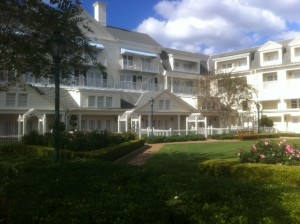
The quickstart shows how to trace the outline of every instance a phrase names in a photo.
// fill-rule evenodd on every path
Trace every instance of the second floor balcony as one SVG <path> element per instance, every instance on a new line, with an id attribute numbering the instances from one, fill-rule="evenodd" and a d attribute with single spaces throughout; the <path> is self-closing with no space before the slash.
<path id="1" fill-rule="evenodd" d="M 159 65 L 157 60 L 156 59 L 150 60 L 152 59 L 146 59 L 142 60 L 141 58 L 133 58 L 129 60 L 124 58 L 120 61 L 121 69 L 124 70 L 137 71 L 141 72 L 154 73 L 159 73 Z"/>

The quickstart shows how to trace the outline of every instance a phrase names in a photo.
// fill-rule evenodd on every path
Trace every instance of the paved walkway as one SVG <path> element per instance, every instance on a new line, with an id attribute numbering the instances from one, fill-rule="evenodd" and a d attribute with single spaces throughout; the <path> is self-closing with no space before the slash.
<path id="1" fill-rule="evenodd" d="M 115 161 L 117 163 L 124 164 L 135 165 L 139 166 L 142 165 L 157 152 L 166 144 L 145 144 L 145 146 L 123 157 Z"/>

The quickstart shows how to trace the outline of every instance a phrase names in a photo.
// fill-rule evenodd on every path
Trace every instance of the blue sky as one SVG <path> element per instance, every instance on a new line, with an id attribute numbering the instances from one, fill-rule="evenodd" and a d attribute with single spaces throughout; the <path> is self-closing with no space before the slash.
<path id="1" fill-rule="evenodd" d="M 143 20 L 155 14 L 155 12 L 153 8 L 155 4 L 159 2 L 159 0 L 106 0 L 104 1 L 99 1 L 107 3 L 107 21 L 108 25 L 112 26 L 126 29 L 131 30 L 135 29 Z M 97 1 L 95 0 L 83 0 L 83 5 L 84 9 L 88 11 L 92 16 L 94 12 L 92 5 Z"/>
<path id="2" fill-rule="evenodd" d="M 213 54 L 248 48 L 262 45 L 268 41 L 276 41 L 289 39 L 300 37 L 300 0 L 178 0 L 174 1 L 168 0 L 103 0 L 107 5 L 107 24 L 111 26 L 147 33 L 163 46 L 195 52 L 199 52 L 207 54 Z M 93 16 L 93 4 L 96 0 L 83 0 L 83 7 Z"/>

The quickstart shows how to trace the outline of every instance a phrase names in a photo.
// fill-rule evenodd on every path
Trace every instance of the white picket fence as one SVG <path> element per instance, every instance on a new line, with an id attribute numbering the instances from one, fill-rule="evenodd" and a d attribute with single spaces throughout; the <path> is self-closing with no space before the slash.
<path id="1" fill-rule="evenodd" d="M 14 143 L 19 141 L 19 136 L 17 135 L 0 135 L 0 144 L 3 143 Z"/>

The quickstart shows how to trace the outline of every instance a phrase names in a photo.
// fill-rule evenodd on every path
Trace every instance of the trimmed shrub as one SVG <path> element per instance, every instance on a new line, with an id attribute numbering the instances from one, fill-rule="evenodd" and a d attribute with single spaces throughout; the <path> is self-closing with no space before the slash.
<path id="1" fill-rule="evenodd" d="M 146 138 L 146 142 L 151 144 L 155 143 L 159 143 L 176 142 L 195 141 L 203 141 L 207 139 L 202 135 L 200 134 L 194 134 L 192 135 L 181 135 L 163 136 L 151 136 Z"/>
<path id="2" fill-rule="evenodd" d="M 133 140 L 128 142 L 124 142 L 118 145 L 117 145 L 106 147 L 102 149 L 97 150 L 87 151 L 76 152 L 68 150 L 63 150 L 62 153 L 62 157 L 65 159 L 75 159 L 79 158 L 90 159 L 99 159 L 107 161 L 113 161 L 118 159 L 124 156 L 129 153 L 134 151 L 144 146 L 145 140 L 143 139 L 139 139 L 137 140 Z"/>
<path id="3" fill-rule="evenodd" d="M 198 168 L 201 174 L 219 177 L 232 177 L 254 181 L 261 182 L 273 183 L 290 185 L 300 187 L 300 166 L 292 166 L 261 164 L 242 164 L 236 159 L 225 159 L 223 160 L 208 160 L 203 162 L 199 164 Z"/>
<path id="4" fill-rule="evenodd" d="M 222 134 L 217 134 L 209 136 L 209 138 L 213 139 L 222 140 L 233 139 L 237 139 L 237 135 L 233 134 L 228 134 L 224 133 Z"/>
<path id="5" fill-rule="evenodd" d="M 42 145 L 47 146 L 48 144 L 48 140 L 46 136 L 44 135 L 39 135 L 37 131 L 33 131 L 28 134 L 27 134 L 22 137 L 21 141 L 23 144 L 32 145 Z"/>

